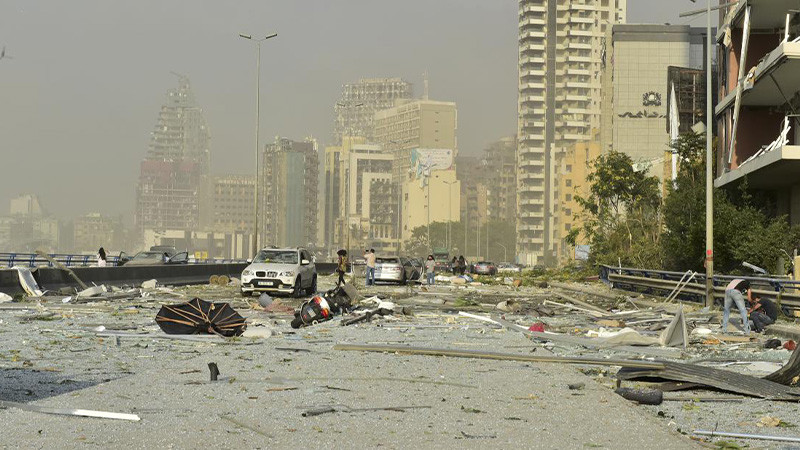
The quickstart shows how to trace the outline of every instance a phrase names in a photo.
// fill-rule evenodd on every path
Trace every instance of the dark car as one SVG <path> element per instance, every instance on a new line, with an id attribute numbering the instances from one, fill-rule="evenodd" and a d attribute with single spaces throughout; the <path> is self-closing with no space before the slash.
<path id="1" fill-rule="evenodd" d="M 132 266 L 147 265 L 188 264 L 188 252 L 182 252 L 170 255 L 168 252 L 156 251 L 143 251 L 138 253 L 129 259 L 125 258 L 124 253 L 120 255 L 120 261 L 118 265 Z"/>
<path id="2" fill-rule="evenodd" d="M 491 262 L 484 261 L 480 261 L 474 265 L 473 273 L 480 275 L 497 275 L 497 268 L 495 264 Z"/>

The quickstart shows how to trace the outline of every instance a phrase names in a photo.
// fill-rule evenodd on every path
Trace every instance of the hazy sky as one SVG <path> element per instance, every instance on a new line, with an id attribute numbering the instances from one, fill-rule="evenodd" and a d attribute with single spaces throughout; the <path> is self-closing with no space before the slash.
<path id="1" fill-rule="evenodd" d="M 298 139 L 314 135 L 324 146 L 331 138 L 334 105 L 343 84 L 364 77 L 399 76 L 414 83 L 415 94 L 422 94 L 422 72 L 429 71 L 430 98 L 458 102 L 460 152 L 475 154 L 487 144 L 516 132 L 517 96 L 517 0 L 186 0 L 180 1 L 158 0 L 117 1 L 101 0 L 0 1 L 0 44 L 13 59 L 0 59 L 0 214 L 7 214 L 8 200 L 19 193 L 37 192 L 46 208 L 60 217 L 72 217 L 94 211 L 128 215 L 133 208 L 136 179 L 165 92 L 177 84 L 170 70 L 188 75 L 211 130 L 212 171 L 216 173 L 251 173 L 254 148 L 255 51 L 252 44 L 236 36 L 241 32 L 258 34 L 280 33 L 262 46 L 262 144 L 277 135 Z M 678 11 L 699 8 L 688 0 L 628 0 L 628 22 L 688 23 L 677 18 Z M 689 23 L 702 27 L 702 16 Z"/>

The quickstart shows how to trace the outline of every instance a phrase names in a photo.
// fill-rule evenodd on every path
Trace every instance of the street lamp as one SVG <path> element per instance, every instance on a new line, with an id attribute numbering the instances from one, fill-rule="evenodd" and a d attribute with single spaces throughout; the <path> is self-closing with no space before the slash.
<path id="1" fill-rule="evenodd" d="M 711 8 L 711 0 L 707 0 L 707 6 L 705 10 L 696 10 L 678 14 L 681 18 L 705 13 L 707 17 L 706 54 L 706 177 L 706 250 L 705 255 L 706 277 L 706 306 L 711 307 L 714 303 L 713 266 L 713 196 L 712 153 L 712 122 L 713 118 L 712 105 L 712 94 L 711 53 L 712 49 L 711 22 L 711 11 L 728 7 L 737 4 L 733 2 Z M 691 0 L 694 4 L 697 0 Z"/>
<path id="2" fill-rule="evenodd" d="M 451 246 L 451 233 L 452 211 L 452 194 L 451 190 L 452 186 L 458 182 L 457 180 L 449 182 L 443 181 L 444 184 L 448 185 L 448 212 L 447 233 L 446 244 L 449 253 Z"/>
<path id="3" fill-rule="evenodd" d="M 346 128 L 348 135 L 348 141 L 349 143 L 345 176 L 345 214 L 344 214 L 346 233 L 346 249 L 349 255 L 350 253 L 350 237 L 351 233 L 350 226 L 350 171 L 352 147 L 353 147 L 352 133 L 351 116 L 350 111 L 354 108 L 364 106 L 363 102 L 345 104 L 337 101 L 336 105 L 346 110 Z M 356 172 L 356 178 L 358 175 Z"/>
<path id="4" fill-rule="evenodd" d="M 497 245 L 503 248 L 504 252 L 504 259 L 503 257 L 504 262 L 507 262 L 507 251 L 506 247 L 502 244 L 498 242 Z"/>
<path id="5" fill-rule="evenodd" d="M 256 60 L 257 64 L 256 89 L 256 117 L 255 168 L 254 191 L 254 223 L 253 236 L 252 253 L 255 257 L 258 251 L 258 230 L 259 226 L 258 219 L 258 205 L 259 163 L 260 111 L 260 53 L 261 43 L 266 40 L 277 36 L 277 32 L 261 38 L 253 38 L 252 35 L 239 33 L 240 37 L 256 43 Z"/>

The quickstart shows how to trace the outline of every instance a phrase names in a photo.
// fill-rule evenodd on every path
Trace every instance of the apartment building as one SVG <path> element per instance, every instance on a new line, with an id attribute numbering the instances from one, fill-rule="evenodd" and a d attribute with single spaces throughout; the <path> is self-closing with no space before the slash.
<path id="1" fill-rule="evenodd" d="M 748 188 L 773 194 L 775 214 L 788 216 L 791 225 L 800 224 L 800 144 L 800 119 L 797 112 L 800 107 L 800 7 L 797 0 L 742 0 L 721 10 L 722 27 L 717 35 L 718 53 L 718 85 L 719 101 L 715 109 L 718 131 L 716 187 L 734 189 L 746 179 Z"/>
<path id="2" fill-rule="evenodd" d="M 335 118 L 334 131 L 334 144 L 341 144 L 344 136 L 351 135 L 363 136 L 371 143 L 374 139 L 374 128 L 375 112 L 393 107 L 398 99 L 411 99 L 413 95 L 413 85 L 399 78 L 364 78 L 355 83 L 348 83 L 343 86 L 341 95 L 334 107 Z"/>
<path id="3" fill-rule="evenodd" d="M 519 0 L 519 77 L 517 181 L 517 261 L 528 264 L 549 264 L 555 262 L 554 233 L 554 155 L 574 143 L 591 139 L 591 130 L 600 126 L 601 104 L 601 72 L 606 60 L 604 41 L 606 30 L 612 25 L 625 22 L 626 0 Z"/>

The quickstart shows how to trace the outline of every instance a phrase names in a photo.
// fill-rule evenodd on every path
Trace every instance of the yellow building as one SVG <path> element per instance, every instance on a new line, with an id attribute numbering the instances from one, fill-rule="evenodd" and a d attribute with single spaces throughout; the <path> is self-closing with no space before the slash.
<path id="1" fill-rule="evenodd" d="M 404 185 L 403 219 L 403 240 L 409 239 L 414 228 L 427 225 L 436 222 L 458 222 L 460 218 L 460 182 L 456 178 L 456 172 L 453 168 L 444 170 L 434 170 L 430 172 L 430 176 L 415 177 L 406 181 Z"/>
<path id="2" fill-rule="evenodd" d="M 601 153 L 601 144 L 599 138 L 599 131 L 595 128 L 592 133 L 592 140 L 575 143 L 559 154 L 556 166 L 556 215 L 555 219 L 556 235 L 556 254 L 561 264 L 575 259 L 575 249 L 565 243 L 565 239 L 571 230 L 582 227 L 583 221 L 580 216 L 581 209 L 575 199 L 576 195 L 584 197 L 588 195 L 589 185 L 587 178 L 592 170 L 592 163 Z M 588 245 L 584 235 L 580 234 L 577 240 L 577 245 Z"/>

